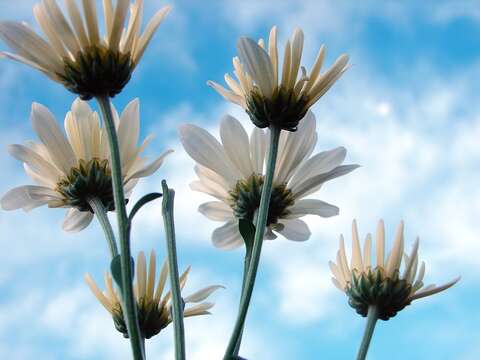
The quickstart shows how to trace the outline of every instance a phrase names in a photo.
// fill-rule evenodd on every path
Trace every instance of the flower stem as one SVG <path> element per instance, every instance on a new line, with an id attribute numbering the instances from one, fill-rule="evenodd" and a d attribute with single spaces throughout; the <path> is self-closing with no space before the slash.
<path id="1" fill-rule="evenodd" d="M 103 115 L 105 128 L 108 137 L 110 153 L 110 164 L 112 175 L 112 181 L 114 197 L 115 209 L 117 216 L 121 261 L 121 274 L 123 286 L 122 301 L 123 312 L 126 316 L 126 323 L 132 349 L 134 360 L 141 360 L 145 359 L 142 335 L 140 331 L 132 281 L 132 271 L 128 221 L 126 209 L 122 175 L 121 170 L 121 163 L 118 139 L 109 97 L 98 97 L 97 100 Z"/>
<path id="2" fill-rule="evenodd" d="M 176 248 L 174 220 L 174 197 L 175 193 L 173 189 L 169 189 L 165 180 L 162 181 L 163 194 L 162 211 L 166 235 L 171 291 L 172 295 L 173 315 L 173 320 L 175 344 L 175 360 L 185 360 L 185 342 L 183 316 L 183 302 L 181 295 Z"/>
<path id="3" fill-rule="evenodd" d="M 236 351 L 240 346 L 240 338 L 243 332 L 245 321 L 252 295 L 259 264 L 265 230 L 267 223 L 269 208 L 276 162 L 278 151 L 278 147 L 281 129 L 276 127 L 271 127 L 270 142 L 268 153 L 266 172 L 263 185 L 260 204 L 258 212 L 254 242 L 249 266 L 245 281 L 245 285 L 241 299 L 238 316 L 228 345 L 224 356 L 224 360 L 230 360 Z"/>
<path id="4" fill-rule="evenodd" d="M 367 322 L 364 333 L 362 341 L 357 356 L 357 360 L 365 360 L 373 334 L 378 317 L 378 308 L 374 305 L 370 305 L 368 311 L 367 318 Z"/>
<path id="5" fill-rule="evenodd" d="M 102 227 L 108 242 L 110 252 L 112 259 L 118 255 L 118 251 L 114 233 L 111 225 L 107 215 L 107 212 L 101 200 L 95 197 L 88 200 L 89 204 L 96 216 L 99 222 Z"/>
<path id="6" fill-rule="evenodd" d="M 247 248 L 244 261 L 244 266 L 242 282 L 241 297 L 242 298 L 245 292 L 246 278 L 250 264 L 251 256 L 251 252 Z M 238 337 L 235 347 L 233 355 L 238 356 L 242 339 L 243 333 L 243 328 L 242 330 Z"/>

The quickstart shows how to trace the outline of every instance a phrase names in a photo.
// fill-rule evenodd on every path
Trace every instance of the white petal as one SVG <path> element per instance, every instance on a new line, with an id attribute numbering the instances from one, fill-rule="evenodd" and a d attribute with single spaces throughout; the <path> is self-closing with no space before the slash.
<path id="1" fill-rule="evenodd" d="M 89 41 L 86 33 L 81 14 L 74 0 L 66 0 L 66 7 L 72 24 L 81 47 L 85 48 L 89 45 Z"/>
<path id="2" fill-rule="evenodd" d="M 276 81 L 276 86 L 278 83 L 278 58 L 277 37 L 277 27 L 273 26 L 270 32 L 269 39 L 269 47 L 268 51 L 274 72 L 274 76 Z"/>
<path id="3" fill-rule="evenodd" d="M 404 251 L 403 252 L 404 246 L 403 247 L 404 237 L 404 223 L 405 222 L 401 221 L 398 227 L 394 244 L 389 256 L 388 261 L 386 267 L 386 276 L 392 276 L 395 272 L 399 270 L 402 258 Z"/>
<path id="4" fill-rule="evenodd" d="M 51 185 L 55 185 L 58 181 L 62 174 L 51 164 L 47 161 L 40 155 L 36 152 L 23 145 L 14 144 L 8 146 L 7 149 L 10 155 L 21 161 L 25 163 L 35 172 L 41 176 L 48 180 Z"/>
<path id="5" fill-rule="evenodd" d="M 316 128 L 316 121 L 312 112 L 308 112 L 307 114 L 300 124 L 297 132 L 283 132 L 286 134 L 284 142 L 279 151 L 275 174 L 275 181 L 279 183 L 287 183 L 299 165 L 311 155 L 317 140 Z"/>
<path id="6" fill-rule="evenodd" d="M 357 225 L 356 220 L 353 220 L 352 227 L 352 252 L 351 267 L 352 271 L 355 270 L 362 272 L 363 270 L 363 262 L 360 245 Z"/>
<path id="7" fill-rule="evenodd" d="M 109 47 L 113 50 L 117 50 L 119 46 L 120 41 L 124 25 L 128 10 L 129 4 L 129 0 L 118 0 L 113 17 L 113 22 L 110 34 L 108 41 Z"/>
<path id="8" fill-rule="evenodd" d="M 343 55 L 338 58 L 334 64 L 326 73 L 319 77 L 314 85 L 311 89 L 309 94 L 310 100 L 307 106 L 311 106 L 322 96 L 323 96 L 347 69 L 348 57 L 347 55 Z"/>
<path id="9" fill-rule="evenodd" d="M 185 303 L 197 303 L 202 301 L 208 298 L 211 294 L 219 289 L 223 289 L 226 287 L 219 285 L 215 285 L 200 290 L 184 298 Z"/>
<path id="10" fill-rule="evenodd" d="M 163 163 L 164 159 L 170 154 L 174 151 L 172 150 L 167 150 L 155 160 L 153 162 L 139 170 L 130 175 L 126 178 L 126 181 L 137 178 L 146 177 L 151 175 L 158 170 Z"/>
<path id="11" fill-rule="evenodd" d="M 62 40 L 64 44 L 69 50 L 71 53 L 76 54 L 80 49 L 80 47 L 76 37 L 72 29 L 60 9 L 55 0 L 45 0 L 42 4 L 45 11 L 49 18 L 50 23 L 52 24 L 57 34 Z"/>
<path id="12" fill-rule="evenodd" d="M 190 185 L 190 188 L 194 191 L 202 192 L 212 196 L 218 199 L 219 200 L 224 201 L 228 199 L 229 195 L 226 191 L 217 184 L 212 182 L 205 179 L 197 181 L 193 181 Z"/>
<path id="13" fill-rule="evenodd" d="M 376 242 L 377 242 L 376 253 L 377 266 L 382 268 L 384 267 L 385 249 L 385 228 L 383 220 L 379 220 L 377 227 Z"/>
<path id="14" fill-rule="evenodd" d="M 288 217 L 300 217 L 309 214 L 317 215 L 326 218 L 338 215 L 339 213 L 339 208 L 335 206 L 320 200 L 314 199 L 303 199 L 295 201 L 294 205 L 288 208 L 289 213 Z"/>
<path id="15" fill-rule="evenodd" d="M 297 27 L 294 31 L 292 42 L 292 50 L 291 69 L 289 78 L 289 82 L 288 89 L 292 89 L 295 85 L 299 68 L 300 68 L 300 64 L 302 55 L 303 48 L 304 36 L 302 30 Z"/>
<path id="16" fill-rule="evenodd" d="M 63 230 L 70 232 L 77 232 L 82 230 L 88 226 L 91 222 L 93 218 L 93 214 L 87 211 L 81 212 L 74 208 L 72 208 L 67 211 L 64 221 L 63 226 Z"/>
<path id="17" fill-rule="evenodd" d="M 296 241 L 304 241 L 308 240 L 311 234 L 307 224 L 303 221 L 299 219 L 282 219 L 279 223 L 285 226 L 282 230 L 278 231 L 282 235 L 289 240 Z"/>
<path id="18" fill-rule="evenodd" d="M 47 204 L 47 201 L 43 200 L 35 200 L 29 195 L 29 191 L 33 186 L 26 185 L 14 188 L 5 193 L 1 199 L 0 202 L 2 209 L 9 211 L 19 209 L 29 210 L 34 208 L 40 206 Z"/>
<path id="19" fill-rule="evenodd" d="M 230 101 L 245 108 L 246 106 L 245 100 L 244 97 L 237 94 L 233 92 L 228 90 L 219 84 L 212 81 L 207 81 L 207 85 L 211 87 L 221 95 L 225 100 Z"/>
<path id="20" fill-rule="evenodd" d="M 220 127 L 220 134 L 223 146 L 227 155 L 231 161 L 240 171 L 245 178 L 246 178 L 252 175 L 253 171 L 251 164 L 249 153 L 249 139 L 247 134 L 243 127 L 238 120 L 231 116 L 227 115 L 222 119 Z"/>
<path id="21" fill-rule="evenodd" d="M 462 277 L 457 277 L 457 278 L 441 286 L 435 287 L 428 289 L 424 289 L 416 293 L 412 296 L 411 296 L 410 300 L 414 300 L 432 295 L 438 293 L 447 289 L 451 287 L 457 283 L 461 278 Z"/>
<path id="22" fill-rule="evenodd" d="M 0 22 L 0 36 L 7 44 L 11 48 L 20 55 L 32 62 L 37 64 L 48 72 L 54 72 L 63 73 L 63 64 L 60 58 L 49 44 L 25 25 L 10 21 L 8 22 Z"/>
<path id="23" fill-rule="evenodd" d="M 83 13 L 85 17 L 85 23 L 87 24 L 88 36 L 91 45 L 96 45 L 100 43 L 100 36 L 98 26 L 97 11 L 95 3 L 95 0 L 83 0 Z"/>
<path id="24" fill-rule="evenodd" d="M 233 212 L 231 208 L 226 204 L 222 202 L 216 201 L 204 203 L 199 206 L 198 211 L 205 216 L 211 220 L 218 221 L 227 221 L 233 219 Z"/>
<path id="25" fill-rule="evenodd" d="M 263 49 L 254 41 L 248 38 L 240 38 L 237 45 L 241 62 L 246 66 L 247 71 L 254 80 L 260 89 L 263 95 L 268 98 L 271 97 L 276 85 L 275 73 L 271 62 L 267 52 Z"/>
<path id="26" fill-rule="evenodd" d="M 214 305 L 214 303 L 206 302 L 185 309 L 184 313 L 184 317 L 189 317 L 203 315 L 207 315 L 211 313 L 208 310 L 212 308 Z"/>
<path id="27" fill-rule="evenodd" d="M 347 174 L 359 167 L 358 165 L 342 165 L 344 166 L 339 166 L 327 173 L 314 176 L 296 184 L 291 189 L 297 199 L 298 198 L 306 196 L 317 190 L 322 184 L 328 181 L 333 179 Z"/>
<path id="28" fill-rule="evenodd" d="M 240 246 L 244 243 L 238 230 L 238 222 L 234 221 L 229 221 L 222 226 L 215 229 L 212 234 L 212 241 L 215 247 L 222 248 L 220 249 L 228 250 L 236 248 Z"/>
<path id="29" fill-rule="evenodd" d="M 315 155 L 303 163 L 297 170 L 292 178 L 289 183 L 290 186 L 293 186 L 301 181 L 306 178 L 310 178 L 330 171 L 341 164 L 344 160 L 346 155 L 346 149 L 343 147 L 339 147 L 328 151 L 321 152 Z"/>
<path id="30" fill-rule="evenodd" d="M 128 104 L 122 114 L 118 129 L 118 134 L 121 159 L 128 169 L 130 163 L 135 159 L 136 155 L 137 146 L 140 130 L 140 117 L 139 100 L 135 99 Z"/>
<path id="31" fill-rule="evenodd" d="M 171 10 L 171 6 L 165 6 L 157 12 L 147 25 L 146 29 L 138 41 L 138 45 L 136 47 L 134 57 L 134 63 L 138 64 L 155 32 L 164 19 Z"/>
<path id="32" fill-rule="evenodd" d="M 198 163 L 216 172 L 227 180 L 230 184 L 234 185 L 241 176 L 239 172 L 234 170 L 229 159 L 228 159 L 224 150 L 220 143 L 210 134 L 205 130 L 199 127 L 190 124 L 186 124 L 179 127 L 180 139 L 187 153 Z"/>
<path id="33" fill-rule="evenodd" d="M 76 159 L 74 154 L 72 148 L 61 131 L 53 116 L 47 108 L 35 102 L 32 106 L 32 125 L 40 139 L 47 148 L 50 156 L 55 165 L 66 174 L 69 172 L 72 167 L 76 165 Z"/>
<path id="34" fill-rule="evenodd" d="M 263 174 L 263 170 L 266 151 L 267 145 L 267 136 L 263 130 L 255 127 L 252 132 L 250 139 L 250 154 L 252 162 L 253 169 L 255 173 L 259 174 Z"/>

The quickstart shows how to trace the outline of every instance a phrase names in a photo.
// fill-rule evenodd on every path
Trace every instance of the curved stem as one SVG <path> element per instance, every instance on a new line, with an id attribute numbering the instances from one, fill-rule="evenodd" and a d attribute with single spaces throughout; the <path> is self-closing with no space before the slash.
<path id="1" fill-rule="evenodd" d="M 107 215 L 107 212 L 102 202 L 99 198 L 92 198 L 88 200 L 89 204 L 97 218 L 104 232 L 108 242 L 110 252 L 112 259 L 118 255 L 118 251 L 114 233 L 110 222 Z"/>
<path id="2" fill-rule="evenodd" d="M 166 235 L 170 280 L 170 284 L 172 297 L 173 313 L 173 320 L 175 343 L 175 360 L 185 360 L 185 340 L 184 336 L 183 307 L 180 286 L 176 248 L 174 218 L 174 190 L 168 188 L 166 181 L 162 180 L 163 194 L 162 211 Z"/>
<path id="3" fill-rule="evenodd" d="M 118 229 L 120 245 L 121 261 L 121 274 L 123 286 L 122 305 L 132 349 L 134 360 L 141 360 L 145 359 L 143 343 L 143 339 L 140 331 L 132 281 L 132 271 L 128 221 L 125 202 L 119 145 L 109 97 L 98 97 L 97 100 L 103 115 L 105 129 L 108 136 L 110 155 L 110 163 L 115 206 L 115 211 L 117 215 Z"/>
<path id="4" fill-rule="evenodd" d="M 246 277 L 244 290 L 241 299 L 238 316 L 227 348 L 224 356 L 224 360 L 230 360 L 237 349 L 240 347 L 239 340 L 243 332 L 245 321 L 252 295 L 259 264 L 265 230 L 267 223 L 269 208 L 276 162 L 278 151 L 278 147 L 281 130 L 281 128 L 271 127 L 270 142 L 268 153 L 266 172 L 263 185 L 260 204 L 259 208 L 254 241 L 250 263 Z"/>
<path id="5" fill-rule="evenodd" d="M 368 308 L 367 322 L 362 341 L 357 356 L 357 360 L 365 360 L 373 334 L 378 317 L 378 310 L 376 306 L 372 305 Z"/>

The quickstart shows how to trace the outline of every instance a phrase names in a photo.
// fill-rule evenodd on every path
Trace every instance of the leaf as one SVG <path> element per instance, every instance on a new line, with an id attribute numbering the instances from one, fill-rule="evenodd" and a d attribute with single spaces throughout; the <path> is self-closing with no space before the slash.
<path id="1" fill-rule="evenodd" d="M 122 294 L 123 294 L 123 285 L 121 267 L 121 255 L 116 255 L 112 260 L 110 266 L 112 276 L 116 283 L 120 289 Z M 131 279 L 133 282 L 134 274 L 134 260 L 132 256 L 131 258 L 131 273 L 132 279 Z"/>
<path id="2" fill-rule="evenodd" d="M 256 229 L 253 223 L 250 221 L 246 219 L 240 219 L 239 222 L 239 231 L 241 235 L 244 240 L 246 246 L 247 254 L 250 254 L 252 250 L 255 236 Z"/>
<path id="3" fill-rule="evenodd" d="M 129 224 L 130 225 L 134 217 L 139 210 L 146 204 L 152 201 L 161 197 L 162 197 L 162 193 L 150 193 L 146 195 L 139 199 L 132 209 L 129 216 L 128 220 Z"/>

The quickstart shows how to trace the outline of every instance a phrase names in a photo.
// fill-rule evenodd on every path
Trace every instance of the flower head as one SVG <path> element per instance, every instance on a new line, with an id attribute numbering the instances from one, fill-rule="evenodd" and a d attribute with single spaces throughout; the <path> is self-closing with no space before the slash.
<path id="1" fill-rule="evenodd" d="M 0 36 L 15 53 L 1 52 L 2 55 L 35 68 L 48 76 L 85 100 L 99 96 L 116 96 L 130 80 L 131 75 L 144 53 L 148 44 L 156 30 L 171 8 L 167 6 L 158 11 L 148 24 L 142 35 L 141 26 L 143 14 L 143 0 L 137 0 L 132 4 L 127 0 L 117 0 L 115 7 L 110 0 L 103 0 L 105 35 L 100 35 L 100 21 L 97 15 L 96 0 L 82 0 L 83 15 L 74 0 L 65 0 L 65 5 L 68 16 L 64 15 L 55 0 L 43 0 L 35 5 L 33 9 L 35 18 L 46 37 L 45 39 L 35 33 L 27 24 L 8 21 L 0 22 Z M 130 7 L 130 16 L 127 26 L 125 21 Z"/>
<path id="2" fill-rule="evenodd" d="M 65 122 L 66 137 L 62 132 L 51 112 L 44 106 L 34 103 L 32 107 L 32 125 L 42 143 L 29 142 L 25 145 L 9 145 L 8 150 L 11 155 L 24 163 L 25 172 L 33 179 L 36 184 L 17 187 L 7 192 L 0 201 L 3 210 L 13 210 L 21 208 L 26 211 L 42 206 L 69 208 L 63 226 L 66 231 L 80 231 L 92 221 L 93 211 L 88 201 L 94 198 L 100 199 L 107 210 L 114 210 L 113 192 L 109 159 L 109 147 L 106 131 L 101 127 L 98 114 L 92 110 L 86 102 L 76 99 L 73 104 L 70 112 L 66 115 Z M 160 167 L 164 159 L 171 151 L 166 152 L 149 164 L 140 156 L 151 138 L 149 136 L 141 146 L 137 145 L 139 134 L 139 101 L 135 100 L 128 104 L 121 116 L 114 110 L 117 134 L 119 138 L 124 188 L 127 196 L 131 193 L 139 178 L 149 176 Z"/>
<path id="3" fill-rule="evenodd" d="M 214 231 L 212 237 L 214 245 L 221 248 L 234 248 L 244 244 L 238 229 L 238 219 L 243 218 L 253 222 L 260 202 L 269 132 L 256 128 L 252 131 L 250 138 L 238 120 L 228 115 L 222 120 L 220 130 L 221 143 L 203 129 L 192 125 L 183 125 L 180 129 L 180 137 L 186 151 L 197 163 L 195 170 L 199 179 L 191 184 L 191 189 L 211 195 L 218 200 L 202 204 L 199 208 L 200 213 L 212 220 L 226 223 Z M 316 199 L 302 199 L 317 190 L 327 181 L 346 174 L 358 167 L 357 165 L 341 165 L 346 155 L 346 149 L 342 147 L 319 153 L 310 157 L 317 142 L 316 123 L 313 113 L 309 112 L 296 133 L 282 131 L 279 143 L 279 150 L 274 177 L 265 238 L 270 239 L 276 238 L 275 231 L 288 239 L 298 241 L 308 240 L 310 233 L 308 226 L 299 218 L 309 214 L 325 217 L 336 216 L 339 211 L 338 207 Z"/>
<path id="4" fill-rule="evenodd" d="M 368 234 L 364 244 L 363 257 L 360 247 L 359 237 L 356 223 L 354 220 L 352 231 L 352 257 L 350 267 L 347 262 L 343 236 L 340 237 L 340 248 L 337 254 L 337 263 L 330 262 L 330 267 L 333 274 L 333 282 L 337 288 L 346 293 L 349 298 L 349 303 L 361 316 L 366 316 L 369 306 L 375 305 L 378 309 L 380 319 L 387 320 L 395 315 L 414 300 L 436 294 L 453 286 L 460 278 L 455 279 L 441 286 L 432 285 L 424 286 L 423 280 L 425 272 L 425 265 L 423 261 L 419 267 L 418 253 L 419 239 L 417 239 L 410 254 L 404 254 L 404 225 L 402 221 L 398 227 L 394 244 L 390 253 L 385 258 L 385 231 L 383 221 L 379 221 L 377 231 L 376 256 L 376 266 L 373 265 L 372 256 L 372 237 Z M 403 271 L 401 271 L 402 265 L 403 259 Z"/>
<path id="5" fill-rule="evenodd" d="M 169 324 L 172 322 L 171 307 L 171 292 L 163 293 L 166 283 L 168 275 L 168 266 L 166 260 L 163 265 L 158 280 L 156 287 L 155 285 L 156 263 L 156 255 L 153 250 L 150 255 L 149 266 L 147 270 L 145 254 L 142 252 L 139 253 L 136 264 L 136 281 L 134 288 L 138 311 L 140 328 L 144 337 L 148 339 L 157 334 Z M 93 293 L 101 303 L 112 316 L 117 330 L 124 334 L 125 337 L 129 337 L 124 319 L 120 302 L 120 296 L 113 287 L 112 276 L 106 272 L 104 277 L 106 290 L 103 294 L 99 289 L 89 274 L 85 275 L 85 280 Z M 189 317 L 210 314 L 209 310 L 214 306 L 214 303 L 208 302 L 204 302 L 214 291 L 224 287 L 219 285 L 213 285 L 200 290 L 182 299 L 186 305 L 191 304 L 197 304 L 184 309 L 184 317 Z M 182 291 L 186 283 L 190 269 L 190 267 L 180 276 L 180 286 Z"/>
<path id="6" fill-rule="evenodd" d="M 275 25 L 271 30 L 267 49 L 262 38 L 258 43 L 248 38 L 240 38 L 237 45 L 239 56 L 233 59 L 234 73 L 239 81 L 235 81 L 230 75 L 225 74 L 225 81 L 231 89 L 227 89 L 212 81 L 207 82 L 226 99 L 243 107 L 249 115 L 253 123 L 258 127 L 263 128 L 271 126 L 276 126 L 288 131 L 295 131 L 300 121 L 315 102 L 326 93 L 336 81 L 347 69 L 348 55 L 341 55 L 331 68 L 322 74 L 320 74 L 325 55 L 324 45 L 320 49 L 318 55 L 310 73 L 301 65 L 304 37 L 301 29 L 295 29 L 291 40 L 286 43 L 282 69 L 280 74 L 280 68 L 277 45 L 277 29 Z"/>

